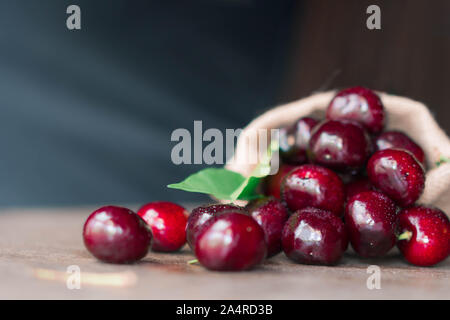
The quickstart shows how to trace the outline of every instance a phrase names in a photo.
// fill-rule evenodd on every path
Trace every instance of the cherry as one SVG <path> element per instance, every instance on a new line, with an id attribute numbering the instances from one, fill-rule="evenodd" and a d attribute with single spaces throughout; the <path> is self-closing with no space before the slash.
<path id="1" fill-rule="evenodd" d="M 283 162 L 294 165 L 299 165 L 303 164 L 307 162 L 307 156 L 306 152 L 310 138 L 312 129 L 316 126 L 318 122 L 316 119 L 308 117 L 303 117 L 298 120 L 295 124 L 287 128 L 280 128 L 280 155 Z"/>
<path id="2" fill-rule="evenodd" d="M 403 149 L 412 153 L 421 164 L 426 168 L 426 161 L 424 152 L 421 147 L 414 142 L 410 137 L 403 133 L 398 131 L 386 131 L 377 137 L 375 141 L 375 145 L 378 150 L 391 149 L 395 148 L 398 149 Z"/>
<path id="3" fill-rule="evenodd" d="M 367 171 L 370 182 L 378 189 L 380 190 L 403 207 L 411 205 L 419 198 L 423 191 L 425 180 L 425 176 L 423 168 L 411 153 L 403 150 L 393 149 L 378 150 L 369 160 L 367 167 Z"/>
<path id="4" fill-rule="evenodd" d="M 326 112 L 327 119 L 336 120 L 350 120 L 358 122 L 364 126 L 370 133 L 378 133 L 383 129 L 385 118 L 383 105 L 378 95 L 371 90 L 363 87 L 357 86 L 340 91 L 333 99 L 329 105 Z"/>
<path id="5" fill-rule="evenodd" d="M 354 180 L 345 185 L 346 195 L 346 201 L 347 201 L 352 197 L 357 194 L 365 191 L 369 191 L 373 190 L 373 187 L 368 178 L 359 178 L 361 179 Z"/>
<path id="6" fill-rule="evenodd" d="M 432 266 L 444 260 L 449 256 L 450 250 L 450 221 L 447 215 L 439 209 L 425 206 L 416 206 L 404 209 L 398 214 L 398 231 L 399 235 L 397 245 L 405 258 L 409 263 L 420 266 Z"/>
<path id="7" fill-rule="evenodd" d="M 280 194 L 281 184 L 283 179 L 295 166 L 290 165 L 286 164 L 282 164 L 279 169 L 277 173 L 274 175 L 267 176 L 265 180 L 264 181 L 264 185 L 265 195 L 275 197 L 276 199 L 280 199 Z"/>
<path id="8" fill-rule="evenodd" d="M 186 228 L 188 212 L 182 207 L 176 204 L 169 202 L 152 202 L 143 206 L 139 209 L 138 214 L 150 227 L 153 233 L 152 250 L 163 252 L 170 252 L 179 250 L 186 242 Z"/>
<path id="9" fill-rule="evenodd" d="M 274 198 L 263 198 L 252 201 L 248 204 L 246 208 L 254 219 L 255 219 L 265 232 L 265 238 L 267 245 L 267 256 L 270 257 L 280 252 L 281 250 L 281 236 L 283 228 L 289 216 L 287 210 L 280 201 Z"/>
<path id="10" fill-rule="evenodd" d="M 195 245 L 195 253 L 198 260 L 202 265 L 211 270 L 228 271 L 237 271 L 250 269 L 263 261 L 267 252 L 264 231 L 254 219 L 248 215 L 244 214 L 240 211 L 226 211 L 208 220 L 198 235 Z"/>
<path id="11" fill-rule="evenodd" d="M 138 261 L 146 255 L 149 249 L 152 237 L 151 231 L 143 220 L 135 213 L 129 209 L 116 206 L 105 206 L 95 211 L 89 216 L 84 225 L 83 232 L 84 243 L 88 251 L 97 258 L 102 261 L 112 263 L 128 263 Z"/>
<path id="12" fill-rule="evenodd" d="M 346 225 L 351 244 L 355 251 L 362 257 L 379 257 L 385 255 L 396 243 L 395 229 L 396 225 L 396 206 L 394 202 L 382 193 L 375 191 L 368 191 L 359 193 L 352 197 L 346 205 L 345 218 Z"/>
<path id="13" fill-rule="evenodd" d="M 325 166 L 339 171 L 348 172 L 355 172 L 364 166 L 371 153 L 371 141 L 366 131 L 359 124 L 349 121 L 341 121 L 330 120 L 323 122 L 314 129 L 309 144 L 308 155 L 313 163 Z"/>
<path id="14" fill-rule="evenodd" d="M 305 264 L 316 264 L 329 265 L 336 264 L 342 256 L 348 245 L 348 240 L 345 227 L 342 221 L 331 212 L 315 208 L 308 207 L 298 211 L 291 215 L 283 230 L 282 237 L 282 241 L 283 249 L 287 256 L 294 261 Z"/>
<path id="15" fill-rule="evenodd" d="M 304 165 L 294 169 L 287 175 L 283 181 L 281 191 L 282 199 L 290 210 L 294 211 L 311 206 L 330 211 L 338 216 L 342 216 L 345 192 L 343 184 L 338 175 L 329 169 L 315 165 Z"/>
<path id="16" fill-rule="evenodd" d="M 212 204 L 214 205 L 209 205 L 198 207 L 192 210 L 192 211 L 188 218 L 186 228 L 186 237 L 188 244 L 193 251 L 196 239 L 200 231 L 203 227 L 206 221 L 219 213 L 224 211 L 235 210 L 243 210 L 242 208 L 235 205 L 229 204 Z"/>

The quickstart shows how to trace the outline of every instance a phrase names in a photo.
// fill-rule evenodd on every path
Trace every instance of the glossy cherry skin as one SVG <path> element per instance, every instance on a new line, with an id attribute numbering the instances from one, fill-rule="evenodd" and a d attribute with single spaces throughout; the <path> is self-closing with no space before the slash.
<path id="1" fill-rule="evenodd" d="M 309 207 L 298 211 L 291 215 L 283 230 L 282 237 L 282 243 L 283 249 L 288 258 L 299 263 L 307 264 L 334 265 L 340 260 L 348 245 L 348 239 L 343 222 L 331 212 L 315 208 Z"/>
<path id="2" fill-rule="evenodd" d="M 193 251 L 196 239 L 199 233 L 203 227 L 206 221 L 219 213 L 224 211 L 235 210 L 244 210 L 244 209 L 235 205 L 231 204 L 214 204 L 194 208 L 188 218 L 186 228 L 186 237 L 188 244 Z"/>
<path id="3" fill-rule="evenodd" d="M 182 207 L 174 203 L 160 201 L 162 202 L 152 202 L 143 206 L 139 209 L 138 214 L 149 226 L 152 231 L 153 239 L 151 248 L 153 251 L 166 252 L 171 252 L 179 250 L 186 242 L 186 228 L 188 212 Z"/>
<path id="4" fill-rule="evenodd" d="M 83 234 L 84 243 L 88 251 L 97 258 L 102 261 L 112 263 L 129 263 L 137 261 L 144 257 L 147 253 L 150 247 L 152 236 L 151 231 L 143 220 L 134 212 L 126 208 L 115 206 L 105 206 L 95 211 L 89 216 L 84 225 Z"/>
<path id="5" fill-rule="evenodd" d="M 264 231 L 256 221 L 250 216 L 238 211 L 229 211 L 221 213 L 207 221 L 198 236 L 195 245 L 195 254 L 199 262 L 205 267 L 211 270 L 224 271 L 238 271 L 250 269 L 261 263 L 267 255 L 267 248 Z"/>
<path id="6" fill-rule="evenodd" d="M 404 150 L 392 149 L 378 150 L 369 160 L 367 167 L 367 171 L 370 182 L 378 189 L 384 193 L 403 207 L 411 205 L 418 199 L 424 190 L 425 178 L 424 170 L 412 154 Z"/>
<path id="7" fill-rule="evenodd" d="M 345 185 L 346 195 L 346 200 L 347 202 L 350 198 L 359 193 L 367 191 L 371 191 L 374 189 L 368 178 L 359 178 L 361 179 L 354 180 L 350 182 Z"/>
<path id="8" fill-rule="evenodd" d="M 313 163 L 328 167 L 341 172 L 355 172 L 365 165 L 370 155 L 372 148 L 370 138 L 362 126 L 356 123 L 348 121 L 342 121 L 328 120 L 318 125 L 314 130 L 309 144 L 308 155 L 310 159 Z"/>
<path id="9" fill-rule="evenodd" d="M 357 254 L 363 257 L 379 257 L 384 255 L 396 244 L 396 228 L 397 208 L 394 202 L 385 195 L 379 192 L 373 191 L 366 191 L 355 195 L 349 201 L 346 206 L 345 217 L 345 221 L 351 245 Z"/>
<path id="10" fill-rule="evenodd" d="M 378 133 L 384 128 L 385 116 L 383 105 L 378 95 L 371 90 L 363 87 L 357 86 L 340 91 L 332 100 L 327 109 L 326 118 L 333 120 L 350 120 L 355 121 L 361 124 L 371 133 Z"/>
<path id="11" fill-rule="evenodd" d="M 319 123 L 316 119 L 308 117 L 304 117 L 297 120 L 295 124 L 289 127 L 280 129 L 280 155 L 283 162 L 293 165 L 300 165 L 308 162 L 307 153 L 306 153 L 313 128 Z"/>
<path id="12" fill-rule="evenodd" d="M 293 169 L 285 178 L 282 184 L 282 198 L 287 207 L 293 212 L 307 207 L 314 207 L 330 211 L 338 216 L 342 216 L 345 193 L 343 183 L 337 174 L 326 168 L 315 165 L 304 165 Z"/>
<path id="13" fill-rule="evenodd" d="M 262 198 L 250 202 L 246 207 L 251 216 L 255 219 L 265 232 L 265 238 L 267 245 L 267 256 L 270 257 L 277 254 L 282 250 L 281 243 L 281 236 L 283 228 L 289 216 L 287 210 L 281 202 L 274 198 Z"/>
<path id="14" fill-rule="evenodd" d="M 425 169 L 426 165 L 426 161 L 425 154 L 422 148 L 413 141 L 410 137 L 403 133 L 398 131 L 386 131 L 381 134 L 376 138 L 375 142 L 375 146 L 377 150 L 391 149 L 403 149 L 413 154 L 419 162 Z"/>
<path id="15" fill-rule="evenodd" d="M 407 236 L 402 240 L 398 240 L 397 245 L 404 257 L 409 263 L 420 266 L 432 266 L 446 259 L 450 253 L 450 222 L 448 217 L 444 212 L 437 208 L 422 206 L 414 206 L 402 210 L 398 216 L 398 234 Z"/>
<path id="16" fill-rule="evenodd" d="M 281 184 L 284 178 L 291 170 L 295 168 L 295 166 L 286 164 L 282 164 L 279 169 L 277 173 L 274 175 L 267 176 L 264 181 L 264 192 L 266 196 L 271 196 L 277 198 L 275 199 L 280 199 L 281 197 L 280 193 L 281 189 Z"/>

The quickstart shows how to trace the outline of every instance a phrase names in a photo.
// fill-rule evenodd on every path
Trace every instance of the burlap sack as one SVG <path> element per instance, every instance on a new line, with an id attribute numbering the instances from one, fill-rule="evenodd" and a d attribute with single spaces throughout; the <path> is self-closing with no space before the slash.
<path id="1" fill-rule="evenodd" d="M 384 93 L 379 93 L 385 107 L 387 115 L 386 130 L 396 129 L 405 132 L 421 146 L 426 154 L 428 170 L 426 176 L 425 190 L 418 202 L 437 206 L 450 215 L 450 163 L 444 163 L 437 167 L 435 162 L 439 161 L 441 155 L 450 157 L 450 140 L 443 130 L 437 124 L 427 107 L 422 103 L 403 97 L 391 95 Z M 329 91 L 312 95 L 306 98 L 281 106 L 271 109 L 255 119 L 244 129 L 237 142 L 235 153 L 235 157 L 243 157 L 250 149 L 248 136 L 253 130 L 278 128 L 291 124 L 301 117 L 311 115 L 324 119 L 325 110 L 336 91 Z M 240 173 L 246 176 L 250 175 L 255 165 L 239 163 L 232 161 L 227 164 L 226 168 Z M 249 152 L 258 152 L 257 148 Z"/>

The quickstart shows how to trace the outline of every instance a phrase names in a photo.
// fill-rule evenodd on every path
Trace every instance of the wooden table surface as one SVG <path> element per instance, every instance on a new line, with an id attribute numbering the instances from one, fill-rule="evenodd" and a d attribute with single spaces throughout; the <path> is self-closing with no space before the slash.
<path id="1" fill-rule="evenodd" d="M 290 261 L 282 254 L 266 261 L 263 265 L 252 271 L 235 273 L 209 272 L 199 265 L 186 263 L 194 258 L 188 247 L 175 254 L 149 253 L 145 259 L 135 265 L 116 265 L 101 263 L 91 256 L 84 248 L 81 235 L 84 221 L 94 208 L 59 209 L 0 210 L 0 299 L 276 299 L 450 299 L 450 259 L 433 268 L 422 268 L 410 266 L 403 261 L 395 249 L 384 259 L 360 260 L 351 252 L 347 253 L 339 265 L 332 267 L 299 265 Z M 366 283 L 369 276 L 366 269 L 370 265 L 378 265 L 381 269 L 381 289 L 368 290 Z M 77 265 L 81 271 L 81 288 L 69 290 L 67 286 L 68 276 L 67 267 Z"/>

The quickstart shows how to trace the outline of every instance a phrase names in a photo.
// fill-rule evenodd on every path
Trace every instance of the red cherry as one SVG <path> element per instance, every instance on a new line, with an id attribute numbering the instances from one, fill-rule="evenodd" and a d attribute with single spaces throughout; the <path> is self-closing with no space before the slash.
<path id="1" fill-rule="evenodd" d="M 153 202 L 145 205 L 139 209 L 138 214 L 149 226 L 153 232 L 152 250 L 163 252 L 170 252 L 179 250 L 186 242 L 186 228 L 188 212 L 182 207 L 176 204 L 169 202 Z"/>
<path id="2" fill-rule="evenodd" d="M 432 266 L 446 259 L 450 253 L 450 221 L 447 215 L 439 209 L 425 206 L 416 206 L 404 209 L 398 214 L 398 233 L 399 235 L 397 245 L 405 258 L 409 263 L 420 266 Z"/>
<path id="3" fill-rule="evenodd" d="M 329 265 L 336 264 L 342 256 L 348 245 L 348 240 L 345 227 L 342 221 L 331 212 L 315 208 L 308 207 L 298 211 L 291 215 L 283 230 L 282 239 L 282 243 L 284 251 L 288 257 L 294 261 L 305 264 L 318 264 Z"/>
<path id="4" fill-rule="evenodd" d="M 295 166 L 284 164 L 282 164 L 279 169 L 277 173 L 274 175 L 267 176 L 264 182 L 265 195 L 275 197 L 276 199 L 280 199 L 280 194 L 281 184 L 283 179 Z"/>
<path id="5" fill-rule="evenodd" d="M 250 269 L 259 264 L 264 260 L 267 252 L 267 247 L 263 230 L 253 218 L 239 211 L 229 211 L 220 214 L 208 220 L 198 236 L 195 245 L 195 253 L 199 262 L 208 269 L 222 271 L 237 271 Z"/>
<path id="6" fill-rule="evenodd" d="M 287 210 L 278 199 L 271 198 L 261 198 L 263 199 L 258 199 L 251 202 L 246 207 L 252 217 L 255 219 L 265 232 L 265 237 L 268 249 L 268 257 L 278 254 L 281 250 L 281 236 L 283 228 L 289 216 Z"/>
<path id="7" fill-rule="evenodd" d="M 378 133 L 383 129 L 385 118 L 383 105 L 379 97 L 371 90 L 363 87 L 357 86 L 340 91 L 333 99 L 327 109 L 327 119 L 336 120 L 350 120 L 358 122 L 364 126 L 370 133 Z"/>
<path id="8" fill-rule="evenodd" d="M 186 228 L 186 237 L 188 244 L 192 250 L 194 250 L 195 242 L 198 235 L 205 223 L 207 221 L 211 218 L 219 213 L 226 211 L 235 210 L 242 210 L 244 213 L 244 209 L 235 205 L 229 204 L 212 204 L 214 205 L 201 206 L 201 207 L 194 208 L 188 218 Z"/>
<path id="9" fill-rule="evenodd" d="M 295 124 L 287 128 L 280 128 L 280 155 L 283 162 L 293 165 L 299 165 L 303 164 L 307 162 L 307 156 L 306 152 L 310 138 L 311 132 L 318 122 L 317 120 L 309 117 L 303 117 L 298 120 Z"/>
<path id="10" fill-rule="evenodd" d="M 375 145 L 378 150 L 391 149 L 402 149 L 411 152 L 416 158 L 423 166 L 425 169 L 426 165 L 425 153 L 422 148 L 413 141 L 410 137 L 403 133 L 398 131 L 386 131 L 377 137 L 375 141 Z"/>
<path id="11" fill-rule="evenodd" d="M 343 212 L 344 196 L 345 196 L 343 184 L 338 175 L 329 169 L 315 165 L 303 165 L 292 170 L 285 178 L 282 184 L 282 190 L 281 192 L 283 200 L 291 211 L 295 211 L 307 207 L 314 207 L 330 211 L 340 217 Z"/>
<path id="12" fill-rule="evenodd" d="M 88 251 L 97 258 L 105 262 L 114 263 L 128 263 L 138 261 L 146 255 L 149 249 L 152 237 L 151 231 L 143 220 L 135 213 L 129 209 L 115 206 L 105 206 L 95 211 L 89 216 L 84 225 L 83 234 L 84 243 Z"/>
<path id="13" fill-rule="evenodd" d="M 411 205 L 419 198 L 423 191 L 425 182 L 425 176 L 423 168 L 412 154 L 404 150 L 392 149 L 378 150 L 369 160 L 367 167 L 367 171 L 370 182 L 378 189 L 384 193 L 403 207 Z"/>
<path id="14" fill-rule="evenodd" d="M 354 122 L 348 121 L 340 121 L 328 120 L 318 125 L 314 130 L 309 144 L 308 155 L 310 159 L 313 163 L 344 172 L 355 172 L 365 165 L 370 155 L 372 148 L 370 138 L 362 126 Z"/>
<path id="15" fill-rule="evenodd" d="M 377 257 L 385 255 L 396 243 L 395 229 L 396 225 L 396 206 L 394 202 L 385 195 L 379 192 L 373 191 L 366 191 L 355 195 L 349 201 L 346 206 L 345 221 L 351 244 L 355 251 L 362 257 Z"/>
<path id="16" fill-rule="evenodd" d="M 346 201 L 347 201 L 352 197 L 357 194 L 366 191 L 372 191 L 373 187 L 368 178 L 362 178 L 360 179 L 354 180 L 350 182 L 345 185 L 346 195 Z"/>

